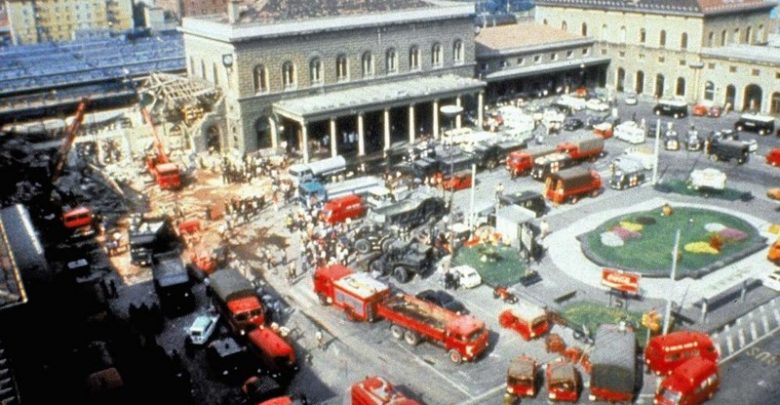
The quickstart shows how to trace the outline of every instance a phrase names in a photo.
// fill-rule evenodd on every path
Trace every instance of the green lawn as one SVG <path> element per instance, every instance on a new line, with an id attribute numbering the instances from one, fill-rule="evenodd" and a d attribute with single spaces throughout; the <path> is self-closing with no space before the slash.
<path id="1" fill-rule="evenodd" d="M 668 180 L 655 186 L 658 191 L 675 193 L 688 196 L 694 196 L 698 197 L 705 196 L 709 198 L 726 200 L 731 201 L 735 201 L 739 199 L 745 198 L 750 194 L 735 189 L 727 188 L 721 191 L 706 191 L 697 190 L 692 187 L 690 187 L 687 181 L 679 180 Z"/>
<path id="2" fill-rule="evenodd" d="M 681 256 L 678 262 L 678 275 L 683 276 L 688 272 L 700 269 L 752 245 L 760 238 L 756 229 L 746 222 L 736 217 L 723 213 L 705 209 L 682 207 L 674 208 L 674 214 L 668 217 L 662 216 L 660 207 L 651 211 L 637 212 L 617 217 L 607 221 L 581 238 L 584 249 L 588 249 L 591 255 L 599 259 L 603 264 L 639 272 L 648 275 L 666 275 L 670 272 L 672 261 L 672 252 L 676 230 L 681 229 L 681 235 L 679 249 Z M 728 242 L 723 245 L 719 254 L 707 254 L 688 252 L 683 249 L 686 244 L 701 241 L 708 242 L 710 233 L 703 227 L 709 223 L 719 223 L 746 233 L 747 238 L 737 242 Z M 612 229 L 622 221 L 637 222 L 640 217 L 653 218 L 654 224 L 644 225 L 639 238 L 626 240 L 623 246 L 613 247 L 602 243 L 601 234 Z"/>
<path id="3" fill-rule="evenodd" d="M 519 253 L 516 249 L 509 247 L 500 247 L 496 248 L 496 260 L 484 262 L 480 259 L 484 251 L 479 245 L 472 247 L 464 247 L 458 250 L 453 259 L 453 266 L 467 264 L 474 268 L 480 275 L 484 283 L 494 287 L 499 285 L 506 286 L 510 286 L 519 282 L 521 278 L 525 273 L 527 267 L 524 261 L 520 258 Z"/>
<path id="4" fill-rule="evenodd" d="M 560 315 L 572 326 L 585 326 L 590 332 L 593 338 L 598 327 L 600 324 L 617 324 L 622 320 L 628 320 L 634 327 L 638 344 L 643 347 L 646 337 L 647 330 L 641 324 L 642 313 L 638 312 L 628 311 L 613 307 L 608 307 L 602 304 L 586 301 L 571 304 L 565 307 Z"/>

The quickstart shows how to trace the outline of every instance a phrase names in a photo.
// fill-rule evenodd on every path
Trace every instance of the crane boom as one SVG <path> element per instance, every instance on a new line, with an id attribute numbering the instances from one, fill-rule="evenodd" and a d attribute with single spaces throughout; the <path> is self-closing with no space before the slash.
<path id="1" fill-rule="evenodd" d="M 62 173 L 67 160 L 67 156 L 75 140 L 76 135 L 83 121 L 85 115 L 88 99 L 84 97 L 79 104 L 73 120 L 67 130 L 65 139 L 54 157 L 54 162 L 52 168 L 51 181 L 54 182 L 60 177 Z"/>
<path id="2" fill-rule="evenodd" d="M 156 163 L 169 163 L 169 160 L 165 152 L 161 141 L 159 137 L 155 126 L 152 120 L 151 116 L 145 107 L 141 106 L 139 102 L 140 108 L 144 118 L 152 130 L 152 134 L 154 139 L 154 146 L 156 150 L 157 154 Z"/>

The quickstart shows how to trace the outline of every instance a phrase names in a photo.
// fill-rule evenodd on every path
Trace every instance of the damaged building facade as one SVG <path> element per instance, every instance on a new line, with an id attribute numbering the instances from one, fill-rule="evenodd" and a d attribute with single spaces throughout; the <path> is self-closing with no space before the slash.
<path id="1" fill-rule="evenodd" d="M 260 10 L 248 9 L 235 2 L 229 3 L 227 16 L 219 15 L 185 18 L 182 25 L 188 74 L 209 81 L 224 94 L 225 125 L 205 130 L 206 146 L 221 150 L 233 149 L 244 152 L 270 148 L 285 148 L 290 152 L 297 152 L 305 159 L 340 154 L 362 155 L 387 149 L 396 141 L 413 141 L 423 135 L 437 137 L 445 125 L 460 126 L 464 117 L 446 117 L 439 113 L 443 105 L 459 105 L 473 109 L 475 122 L 481 120 L 484 82 L 475 78 L 474 7 L 469 4 L 415 0 L 394 0 L 379 4 L 361 3 L 350 9 L 324 10 L 319 14 L 301 16 L 290 12 L 278 13 L 273 10 L 274 1 L 265 2 Z"/>

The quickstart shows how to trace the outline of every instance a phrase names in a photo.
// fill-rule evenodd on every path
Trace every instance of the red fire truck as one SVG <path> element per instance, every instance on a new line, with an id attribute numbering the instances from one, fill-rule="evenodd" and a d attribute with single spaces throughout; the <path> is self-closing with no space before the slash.
<path id="1" fill-rule="evenodd" d="M 524 174 L 532 169 L 536 159 L 556 152 L 556 148 L 552 147 L 542 147 L 536 148 L 511 152 L 507 158 L 506 163 L 506 167 L 512 177 L 515 177 Z"/>
<path id="2" fill-rule="evenodd" d="M 223 269 L 209 275 L 209 291 L 215 306 L 227 321 L 233 333 L 245 334 L 246 330 L 263 325 L 265 321 L 264 309 L 251 283 L 235 269 Z"/>
<path id="3" fill-rule="evenodd" d="M 559 358 L 555 361 L 548 363 L 546 369 L 546 382 L 548 393 L 548 399 L 555 401 L 577 402 L 579 395 L 581 383 L 579 373 L 573 364 L 566 362 Z"/>
<path id="4" fill-rule="evenodd" d="M 544 335 L 549 329 L 549 325 L 546 312 L 541 308 L 525 303 L 520 303 L 517 307 L 508 308 L 501 312 L 499 316 L 499 323 L 502 327 L 514 330 L 521 335 L 522 338 L 527 341 Z"/>
<path id="5" fill-rule="evenodd" d="M 354 273 L 340 266 L 319 267 L 314 275 L 314 291 L 324 304 L 331 304 L 345 312 L 349 319 L 369 322 L 382 318 L 391 323 L 391 334 L 398 339 L 403 338 L 408 344 L 414 346 L 424 340 L 440 345 L 448 352 L 450 360 L 456 363 L 475 360 L 487 347 L 489 333 L 483 322 L 469 315 L 461 315 L 436 305 L 403 293 L 391 294 L 389 287 L 364 273 Z"/>
<path id="6" fill-rule="evenodd" d="M 660 375 L 670 375 L 674 369 L 686 361 L 691 358 L 700 357 L 713 362 L 717 362 L 718 354 L 709 336 L 705 333 L 693 331 L 677 331 L 665 335 L 653 337 L 649 342 L 645 350 L 645 362 L 650 370 Z"/>
<path id="7" fill-rule="evenodd" d="M 348 195 L 330 200 L 325 204 L 320 214 L 321 219 L 330 224 L 334 224 L 344 222 L 347 218 L 352 219 L 361 217 L 365 215 L 366 209 L 362 197 L 358 195 Z"/>
<path id="8" fill-rule="evenodd" d="M 713 397 L 720 384 L 718 368 L 716 363 L 700 357 L 694 357 L 679 366 L 667 377 L 663 381 L 658 389 L 653 404 L 662 405 L 698 405 Z"/>
<path id="9" fill-rule="evenodd" d="M 294 349 L 287 341 L 271 328 L 264 327 L 260 327 L 250 331 L 247 335 L 248 345 L 253 354 L 260 360 L 265 368 L 275 380 L 281 378 L 287 380 L 291 379 L 294 374 L 299 369 L 296 363 L 296 355 Z"/>
<path id="10" fill-rule="evenodd" d="M 569 142 L 563 142 L 557 145 L 556 149 L 560 152 L 568 154 L 573 160 L 581 161 L 586 160 L 594 160 L 600 156 L 604 149 L 604 138 L 594 135 L 588 137 L 576 139 Z"/>
<path id="11" fill-rule="evenodd" d="M 351 401 L 352 405 L 419 405 L 418 402 L 407 398 L 404 394 L 398 391 L 395 387 L 382 377 L 374 376 L 369 376 L 364 380 L 351 386 Z"/>
<path id="12" fill-rule="evenodd" d="M 577 202 L 581 196 L 588 194 L 595 198 L 601 191 L 602 183 L 601 178 L 596 171 L 582 168 L 573 168 L 554 173 L 549 176 L 545 183 L 545 197 L 554 203 L 561 204 L 568 201 L 573 204 Z"/>
<path id="13" fill-rule="evenodd" d="M 535 360 L 528 356 L 523 355 L 515 358 L 511 362 L 507 374 L 507 396 L 511 398 L 522 397 L 534 397 L 536 393 L 538 365 Z"/>

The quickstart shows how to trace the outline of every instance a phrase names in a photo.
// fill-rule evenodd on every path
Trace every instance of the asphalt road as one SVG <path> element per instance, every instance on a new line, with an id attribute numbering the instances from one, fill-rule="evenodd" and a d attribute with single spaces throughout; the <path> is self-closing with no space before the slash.
<path id="1" fill-rule="evenodd" d="M 776 328 L 772 333 L 744 348 L 721 364 L 721 383 L 719 393 L 708 403 L 717 404 L 741 405 L 756 404 L 776 404 L 780 395 L 780 328 Z"/>

